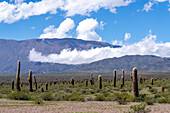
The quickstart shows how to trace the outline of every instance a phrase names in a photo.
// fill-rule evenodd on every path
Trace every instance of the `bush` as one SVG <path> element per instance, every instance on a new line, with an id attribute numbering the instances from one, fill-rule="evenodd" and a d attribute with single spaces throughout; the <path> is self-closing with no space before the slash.
<path id="1" fill-rule="evenodd" d="M 38 104 L 43 104 L 43 103 L 42 99 L 37 99 L 33 101 L 35 102 L 33 103 Z"/>
<path id="2" fill-rule="evenodd" d="M 104 101 L 105 99 L 106 98 L 102 95 L 99 95 L 95 97 L 94 100 L 97 101 Z"/>
<path id="3" fill-rule="evenodd" d="M 144 102 L 145 98 L 146 98 L 146 94 L 140 94 L 139 97 L 135 97 L 133 100 L 133 101 L 138 102 Z"/>
<path id="4" fill-rule="evenodd" d="M 162 97 L 164 98 L 157 99 L 159 100 L 157 102 L 161 104 L 163 103 L 167 103 L 168 102 L 166 98 Z"/>
<path id="5" fill-rule="evenodd" d="M 131 106 L 130 105 L 130 109 L 134 110 L 133 111 L 133 113 L 146 113 L 151 111 L 150 108 L 145 109 L 146 105 L 147 104 L 144 104 L 140 103 L 142 104 Z"/>
<path id="6" fill-rule="evenodd" d="M 91 90 L 89 91 L 91 94 L 95 94 L 97 92 L 95 90 Z"/>
<path id="7" fill-rule="evenodd" d="M 119 94 L 115 94 L 114 97 L 115 95 L 115 99 L 119 104 L 123 105 L 128 104 L 126 103 L 132 101 L 133 97 L 126 93 L 121 93 Z"/>
<path id="8" fill-rule="evenodd" d="M 22 91 L 18 92 L 14 92 L 10 93 L 7 97 L 10 99 L 17 100 L 30 100 L 31 98 L 29 95 L 24 92 L 20 92 Z"/>
<path id="9" fill-rule="evenodd" d="M 68 101 L 85 101 L 85 98 L 77 94 L 70 94 L 72 95 L 67 95 L 63 96 L 63 99 L 61 100 Z"/>
<path id="10" fill-rule="evenodd" d="M 151 97 L 146 97 L 145 99 L 145 103 L 148 105 L 153 105 L 154 101 L 155 100 Z"/>
<path id="11" fill-rule="evenodd" d="M 151 88 L 153 89 L 149 89 L 149 90 L 152 94 L 156 94 L 157 93 L 157 89 Z"/>
<path id="12" fill-rule="evenodd" d="M 39 97 L 41 98 L 45 101 L 49 101 L 54 100 L 54 98 L 51 93 L 44 93 Z"/>

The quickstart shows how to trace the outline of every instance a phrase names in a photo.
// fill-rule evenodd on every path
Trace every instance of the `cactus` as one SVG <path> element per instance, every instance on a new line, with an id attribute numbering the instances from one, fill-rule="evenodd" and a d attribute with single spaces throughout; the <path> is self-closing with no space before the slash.
<path id="1" fill-rule="evenodd" d="M 138 85 L 137 71 L 137 69 L 138 68 L 134 67 L 132 73 L 132 86 L 133 92 L 135 97 L 138 97 L 139 96 Z"/>
<path id="2" fill-rule="evenodd" d="M 122 75 L 121 79 L 123 86 L 125 85 L 124 82 L 124 77 L 125 79 L 124 74 L 124 70 L 122 70 Z"/>
<path id="3" fill-rule="evenodd" d="M 41 88 L 41 92 L 44 92 L 44 88 L 42 86 Z"/>
<path id="4" fill-rule="evenodd" d="M 23 82 L 21 82 L 21 87 L 23 87 Z"/>
<path id="5" fill-rule="evenodd" d="M 114 80 L 113 84 L 115 88 L 116 86 L 116 70 L 114 70 L 113 73 L 113 82 Z"/>
<path id="6" fill-rule="evenodd" d="M 12 80 L 11 85 L 12 86 L 12 90 L 14 90 L 14 80 Z"/>
<path id="7" fill-rule="evenodd" d="M 91 85 L 94 85 L 94 77 L 92 72 L 90 75 L 90 81 Z"/>
<path id="8" fill-rule="evenodd" d="M 121 83 L 120 86 L 121 90 L 123 87 L 123 83 Z"/>
<path id="9" fill-rule="evenodd" d="M 74 78 L 72 77 L 70 82 L 71 82 L 72 85 L 74 85 Z"/>
<path id="10" fill-rule="evenodd" d="M 88 86 L 88 79 L 86 77 L 85 82 L 87 88 Z"/>
<path id="11" fill-rule="evenodd" d="M 143 83 L 143 80 L 141 76 L 139 76 L 140 85 L 141 84 Z"/>
<path id="12" fill-rule="evenodd" d="M 130 77 L 132 81 L 133 80 L 132 73 L 130 73 Z"/>
<path id="13" fill-rule="evenodd" d="M 20 84 L 20 61 L 18 61 L 18 65 L 16 77 L 16 87 L 17 91 L 21 91 Z"/>
<path id="14" fill-rule="evenodd" d="M 37 84 L 35 75 L 32 77 L 34 77 L 35 87 L 37 91 Z"/>
<path id="15" fill-rule="evenodd" d="M 102 78 L 100 74 L 98 77 L 98 81 L 99 89 L 102 89 Z"/>
<path id="16" fill-rule="evenodd" d="M 164 91 L 164 87 L 162 85 L 161 90 L 163 93 Z"/>
<path id="17" fill-rule="evenodd" d="M 153 80 L 155 79 L 151 78 L 151 85 L 154 85 Z"/>
<path id="18" fill-rule="evenodd" d="M 30 69 L 29 74 L 29 78 L 28 79 L 30 88 L 30 92 L 34 91 L 33 90 L 32 85 L 32 71 Z"/>
<path id="19" fill-rule="evenodd" d="M 48 83 L 46 81 L 45 85 L 45 89 L 48 90 Z"/>

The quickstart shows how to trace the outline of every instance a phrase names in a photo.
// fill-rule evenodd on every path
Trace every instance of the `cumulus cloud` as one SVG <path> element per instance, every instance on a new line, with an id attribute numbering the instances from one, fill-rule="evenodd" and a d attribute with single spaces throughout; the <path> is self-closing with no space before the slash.
<path id="1" fill-rule="evenodd" d="M 16 4 L 9 3 L 5 1 L 1 2 L 0 3 L 0 22 L 9 23 L 13 23 L 21 19 L 27 19 L 31 16 L 41 15 L 47 13 L 56 14 L 58 9 L 59 10 L 66 12 L 66 17 L 73 16 L 77 14 L 82 15 L 90 15 L 90 12 L 97 12 L 100 8 L 109 9 L 110 12 L 115 13 L 116 13 L 116 7 L 127 6 L 135 1 L 133 0 L 42 0 L 37 2 L 33 2 L 31 1 L 27 3 L 22 1 L 25 1 L 23 0 L 15 0 L 16 2 Z"/>
<path id="2" fill-rule="evenodd" d="M 66 33 L 68 32 L 72 29 L 73 29 L 75 25 L 74 21 L 70 18 L 66 18 L 59 26 L 58 28 L 54 28 L 56 27 L 53 25 L 51 25 L 44 29 L 44 33 L 40 35 L 39 39 L 40 37 L 40 39 L 49 38 L 72 38 L 72 36 L 70 36 Z"/>
<path id="3" fill-rule="evenodd" d="M 131 33 L 125 33 L 124 41 L 125 40 L 126 41 L 130 39 L 131 37 Z"/>
<path id="4" fill-rule="evenodd" d="M 162 57 L 170 57 L 170 42 L 162 43 L 156 43 L 156 35 L 152 35 L 150 32 L 148 35 L 139 42 L 137 42 L 133 44 L 128 45 L 124 45 L 120 48 L 112 48 L 108 47 L 98 48 L 88 50 L 78 51 L 75 48 L 72 52 L 70 49 L 66 49 L 62 50 L 60 54 L 55 54 L 43 55 L 42 53 L 38 52 L 33 48 L 30 52 L 29 56 L 29 60 L 35 62 L 47 62 L 52 63 L 71 64 L 78 64 L 89 63 L 100 60 L 108 58 L 119 57 L 126 55 L 156 55 Z"/>
<path id="5" fill-rule="evenodd" d="M 81 21 L 77 27 L 76 32 L 77 30 L 77 39 L 89 40 L 100 41 L 103 39 L 95 32 L 95 30 L 98 26 L 99 27 L 99 23 L 98 23 L 96 19 L 90 18 L 88 19 L 84 19 L 86 20 Z M 102 25 L 100 25 L 101 26 L 103 26 L 103 22 L 102 24 L 101 22 Z"/>
<path id="6" fill-rule="evenodd" d="M 149 12 L 147 11 L 152 10 L 152 6 L 155 4 L 158 4 L 160 2 L 169 2 L 170 4 L 170 0 L 151 0 L 153 1 L 150 0 L 149 2 L 144 5 L 143 11 Z M 168 10 L 169 12 L 169 9 Z"/>

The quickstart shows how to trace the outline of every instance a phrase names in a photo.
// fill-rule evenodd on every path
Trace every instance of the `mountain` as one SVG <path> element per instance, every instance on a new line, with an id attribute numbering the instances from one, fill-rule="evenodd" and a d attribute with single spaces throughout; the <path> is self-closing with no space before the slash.
<path id="1" fill-rule="evenodd" d="M 117 58 L 111 58 L 98 61 L 89 64 L 73 65 L 72 65 L 53 63 L 52 63 L 30 62 L 28 58 L 30 50 L 34 49 L 33 48 L 37 51 L 42 53 L 46 55 L 53 53 L 55 53 L 59 54 L 61 50 L 69 48 L 72 50 L 76 48 L 78 50 L 87 50 L 92 48 L 101 47 L 109 47 L 107 46 L 114 48 L 121 47 L 119 46 L 114 46 L 109 44 L 105 42 L 87 41 L 82 40 L 78 39 L 67 38 L 65 39 L 46 39 L 44 40 L 40 39 L 22 40 L 24 41 L 8 40 L 0 39 L 0 73 L 15 72 L 17 69 L 17 61 L 20 60 L 21 62 L 21 71 L 27 74 L 29 70 L 31 70 L 35 73 L 45 73 L 66 72 L 112 72 L 114 68 L 121 71 L 123 69 L 126 71 L 131 71 L 133 67 L 137 67 L 139 71 L 170 71 L 170 58 L 163 58 L 151 55 L 142 55 L 144 56 L 139 55 L 125 56 Z"/>
<path id="2" fill-rule="evenodd" d="M 107 46 L 114 48 L 119 47 L 121 46 L 114 46 L 109 44 L 105 42 L 87 41 L 82 40 L 80 39 L 67 38 L 63 39 L 33 39 L 20 41 L 12 40 L 8 40 L 0 39 L 0 72 L 12 72 L 16 71 L 16 64 L 18 60 L 20 60 L 22 64 L 21 70 L 23 71 L 27 71 L 30 69 L 35 69 L 39 71 L 40 72 L 50 72 L 65 71 L 75 66 L 72 65 L 56 64 L 42 63 L 44 64 L 37 62 L 39 63 L 30 62 L 28 58 L 29 53 L 34 47 L 35 49 L 35 50 L 42 53 L 46 55 L 53 53 L 59 54 L 61 50 L 70 48 L 72 50 L 76 48 L 78 50 L 87 50 L 92 48 L 103 47 L 109 47 Z M 51 69 L 51 68 L 55 68 L 56 69 Z"/>
<path id="3" fill-rule="evenodd" d="M 134 68 L 132 67 L 136 67 L 141 71 L 170 71 L 170 58 L 163 58 L 151 55 L 133 55 L 129 56 L 125 56 L 117 58 L 116 57 L 114 58 L 105 59 L 100 61 L 94 62 L 89 64 L 81 65 L 74 67 L 70 68 L 69 72 L 70 71 L 74 71 L 78 70 L 84 72 L 82 71 L 101 72 L 112 72 L 114 68 L 115 69 L 121 71 L 123 68 L 126 71 L 130 71 Z"/>

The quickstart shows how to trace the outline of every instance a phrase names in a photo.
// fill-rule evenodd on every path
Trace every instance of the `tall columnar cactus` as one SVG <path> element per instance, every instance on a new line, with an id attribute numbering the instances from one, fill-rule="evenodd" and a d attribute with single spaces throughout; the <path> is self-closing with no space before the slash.
<path id="1" fill-rule="evenodd" d="M 30 92 L 34 91 L 33 90 L 32 85 L 32 71 L 30 69 L 29 74 L 29 78 L 28 79 L 30 88 Z"/>
<path id="2" fill-rule="evenodd" d="M 86 77 L 85 82 L 87 88 L 88 86 L 88 79 Z"/>
<path id="3" fill-rule="evenodd" d="M 21 91 L 20 84 L 20 61 L 18 61 L 18 65 L 16 77 L 16 87 L 17 91 Z"/>
<path id="4" fill-rule="evenodd" d="M 153 80 L 155 79 L 151 78 L 151 85 L 154 85 Z"/>
<path id="5" fill-rule="evenodd" d="M 48 83 L 46 81 L 45 85 L 45 89 L 48 90 Z"/>
<path id="6" fill-rule="evenodd" d="M 121 90 L 123 87 L 123 83 L 121 83 L 120 86 Z"/>
<path id="7" fill-rule="evenodd" d="M 14 80 L 12 80 L 11 84 L 12 88 L 11 86 L 12 90 L 14 90 Z"/>
<path id="8" fill-rule="evenodd" d="M 164 91 L 164 87 L 162 85 L 161 90 L 163 93 Z"/>
<path id="9" fill-rule="evenodd" d="M 42 86 L 41 88 L 41 92 L 44 92 L 44 88 Z"/>
<path id="10" fill-rule="evenodd" d="M 99 89 L 102 89 L 102 78 L 100 74 L 98 77 L 98 81 Z"/>
<path id="11" fill-rule="evenodd" d="M 71 82 L 72 85 L 74 85 L 74 78 L 72 77 L 70 82 Z"/>
<path id="12" fill-rule="evenodd" d="M 23 82 L 21 82 L 21 87 L 23 87 Z"/>
<path id="13" fill-rule="evenodd" d="M 151 85 L 153 85 L 153 78 L 151 78 Z"/>
<path id="14" fill-rule="evenodd" d="M 116 70 L 114 70 L 113 73 L 113 84 L 115 88 L 116 86 Z"/>
<path id="15" fill-rule="evenodd" d="M 121 79 L 123 86 L 125 85 L 124 82 L 124 77 L 125 79 L 124 74 L 124 70 L 122 70 L 122 75 Z"/>
<path id="16" fill-rule="evenodd" d="M 132 86 L 133 92 L 135 97 L 138 97 L 139 96 L 138 85 L 137 71 L 137 69 L 138 68 L 134 67 L 132 73 Z"/>
<path id="17" fill-rule="evenodd" d="M 94 85 L 94 77 L 92 72 L 90 75 L 90 81 L 91 85 Z"/>
<path id="18" fill-rule="evenodd" d="M 141 76 L 139 76 L 140 85 L 141 84 L 143 83 L 143 80 Z"/>
<path id="19" fill-rule="evenodd" d="M 37 91 L 37 84 L 35 75 L 32 77 L 34 77 L 35 87 Z"/>

